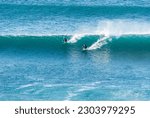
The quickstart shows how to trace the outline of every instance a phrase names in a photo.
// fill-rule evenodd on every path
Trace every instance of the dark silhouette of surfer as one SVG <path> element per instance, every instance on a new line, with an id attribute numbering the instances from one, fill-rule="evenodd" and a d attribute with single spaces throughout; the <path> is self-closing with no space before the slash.
<path id="1" fill-rule="evenodd" d="M 84 50 L 87 49 L 87 45 L 85 44 L 84 43 L 82 47 Z"/>
<path id="2" fill-rule="evenodd" d="M 63 42 L 64 40 L 64 43 L 66 43 L 68 42 L 67 38 L 64 38 Z"/>

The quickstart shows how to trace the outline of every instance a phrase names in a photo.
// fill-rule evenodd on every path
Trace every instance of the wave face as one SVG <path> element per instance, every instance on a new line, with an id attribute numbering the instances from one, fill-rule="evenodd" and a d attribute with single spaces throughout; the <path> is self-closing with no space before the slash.
<path id="1" fill-rule="evenodd" d="M 0 81 L 0 100 L 150 100 L 150 66 L 149 62 L 150 58 L 150 4 L 149 0 L 78 0 L 4 0 L 0 0 Z M 82 50 L 82 44 L 86 44 L 88 48 L 86 50 Z M 64 38 L 68 39 L 67 43 L 62 42 Z"/>
<path id="2" fill-rule="evenodd" d="M 71 40 L 72 36 L 62 36 L 0 36 L 0 56 L 1 60 L 0 65 L 0 92 L 1 90 L 0 100 L 149 100 L 150 98 L 149 92 L 150 78 L 149 70 L 150 50 L 150 35 L 136 35 L 112 36 L 110 40 L 105 40 L 102 36 L 96 35 L 88 35 L 84 36 L 79 40 L 75 43 L 63 43 L 63 38 L 66 37 Z M 99 47 L 95 50 L 82 51 L 82 44 L 86 43 L 89 46 L 93 45 L 97 40 L 101 39 L 106 42 L 99 49 Z"/>
<path id="3" fill-rule="evenodd" d="M 62 35 L 55 35 L 53 36 L 1 36 L 0 39 L 0 46 L 1 50 L 3 47 L 4 49 L 11 48 L 15 48 L 20 50 L 23 49 L 47 50 L 49 51 L 54 50 L 52 51 L 57 50 L 64 51 L 64 49 L 69 48 L 73 48 L 73 50 L 81 51 L 82 49 L 82 44 L 87 44 L 88 47 L 92 46 L 95 49 L 99 49 L 99 51 L 103 50 L 104 48 L 108 50 L 111 50 L 122 51 L 118 49 L 120 49 L 125 50 L 123 51 L 135 49 L 137 51 L 145 50 L 146 51 L 150 50 L 150 35 L 131 35 L 113 36 L 107 36 L 105 37 L 97 35 L 85 35 L 79 38 L 78 37 L 74 38 L 74 34 L 72 37 L 71 35 L 66 36 Z M 68 43 L 67 44 L 63 43 L 63 39 L 66 37 L 69 40 L 72 40 L 69 42 L 68 40 Z M 98 43 L 98 46 L 94 44 Z"/>

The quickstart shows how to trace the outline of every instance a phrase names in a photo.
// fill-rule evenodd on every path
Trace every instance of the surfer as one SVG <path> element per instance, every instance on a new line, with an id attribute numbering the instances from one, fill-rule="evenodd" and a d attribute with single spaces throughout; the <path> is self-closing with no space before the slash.
<path id="1" fill-rule="evenodd" d="M 105 37 L 105 34 L 102 34 L 102 37 Z"/>
<path id="2" fill-rule="evenodd" d="M 82 47 L 83 49 L 83 50 L 87 49 L 87 45 L 85 44 L 84 43 Z"/>
<path id="3" fill-rule="evenodd" d="M 67 41 L 67 38 L 64 38 L 64 43 L 67 43 L 68 39 Z"/>

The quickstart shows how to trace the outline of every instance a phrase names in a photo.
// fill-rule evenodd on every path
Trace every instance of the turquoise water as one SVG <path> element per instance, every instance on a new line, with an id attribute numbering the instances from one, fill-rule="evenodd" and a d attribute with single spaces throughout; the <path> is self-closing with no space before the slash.
<path id="1" fill-rule="evenodd" d="M 81 1 L 77 0 L 64 0 L 60 1 L 44 0 L 39 1 L 37 0 L 18 0 L 14 1 L 10 0 L 0 0 L 0 63 L 0 100 L 86 100 L 84 101 L 93 100 L 150 100 L 150 37 L 150 5 L 149 0 L 144 0 L 140 1 L 134 0 L 108 0 L 104 1 L 100 0 L 85 0 Z M 82 46 L 84 43 L 88 46 L 87 50 L 82 50 Z M 65 37 L 69 40 L 67 44 L 62 42 Z"/>

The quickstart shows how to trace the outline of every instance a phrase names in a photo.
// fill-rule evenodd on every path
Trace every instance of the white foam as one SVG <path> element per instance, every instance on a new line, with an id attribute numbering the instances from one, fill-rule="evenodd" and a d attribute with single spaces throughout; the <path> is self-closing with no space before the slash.
<path id="1" fill-rule="evenodd" d="M 22 89 L 35 86 L 36 85 L 38 84 L 36 83 L 32 83 L 34 84 L 30 84 L 20 85 L 21 86 L 15 89 Z"/>
<path id="2" fill-rule="evenodd" d="M 83 37 L 86 35 L 84 34 L 75 34 L 75 36 L 74 34 L 68 42 L 69 43 L 75 43 Z"/>
<path id="3" fill-rule="evenodd" d="M 75 84 L 44 84 L 46 85 L 42 85 L 47 88 L 58 87 L 64 87 L 65 86 L 66 87 L 75 86 Z M 78 84 L 77 83 L 77 85 L 78 85 Z"/>
<path id="4" fill-rule="evenodd" d="M 126 35 L 131 35 L 129 34 L 136 35 L 141 35 L 150 34 L 150 23 L 148 21 L 144 21 L 135 19 L 136 20 L 126 19 L 115 19 L 113 20 L 103 20 L 99 21 L 96 31 L 97 34 L 113 35 L 115 36 Z"/>
<path id="5" fill-rule="evenodd" d="M 84 36 L 87 35 L 102 35 L 104 34 L 106 36 L 113 36 L 130 35 L 143 35 L 148 34 L 149 36 L 150 32 L 150 22 L 145 20 L 137 19 L 110 19 L 112 20 L 108 19 L 103 19 L 105 20 L 101 20 L 93 22 L 91 26 L 91 23 L 87 24 L 88 23 L 82 24 L 79 26 L 77 30 L 75 35 L 71 38 L 73 38 L 77 36 L 77 38 L 79 34 L 84 34 Z"/>
<path id="6" fill-rule="evenodd" d="M 65 100 L 63 101 L 68 101 L 72 99 L 70 98 L 74 98 L 72 97 L 77 96 L 77 93 L 72 92 L 68 91 L 68 94 Z"/>
<path id="7" fill-rule="evenodd" d="M 77 29 L 76 34 L 74 34 L 68 42 L 69 43 L 75 43 L 80 40 L 85 36 L 88 35 L 103 35 L 103 33 L 106 37 L 103 38 L 105 39 L 100 39 L 87 49 L 90 50 L 91 50 L 99 48 L 104 45 L 107 44 L 106 38 L 107 36 L 107 40 L 111 41 L 111 38 L 108 37 L 112 36 L 116 36 L 119 37 L 123 35 L 149 35 L 150 33 L 150 23 L 148 21 L 137 19 L 115 19 L 111 20 L 105 19 L 94 23 L 96 27 L 90 26 L 92 25 L 83 24 Z M 102 41 L 103 40 L 105 41 Z"/>
<path id="8" fill-rule="evenodd" d="M 45 89 L 42 89 L 35 91 L 34 95 L 35 94 L 39 94 L 43 92 L 44 90 Z"/>
<path id="9" fill-rule="evenodd" d="M 136 18 L 135 22 L 134 20 L 126 19 L 116 19 L 112 20 L 103 20 L 99 21 L 99 22 L 96 29 L 95 30 L 94 34 L 100 35 L 103 34 L 106 36 L 102 38 L 101 38 L 98 40 L 88 48 L 85 50 L 94 50 L 100 48 L 105 45 L 112 40 L 111 36 L 114 36 L 119 37 L 123 35 L 149 35 L 150 33 L 150 23 L 146 21 L 138 20 Z"/>
<path id="10" fill-rule="evenodd" d="M 103 36 L 105 37 L 101 38 L 98 40 L 88 48 L 85 50 L 94 50 L 98 48 L 101 48 L 102 46 L 107 44 L 108 43 L 107 40 L 110 41 L 111 41 L 111 38 L 107 36 Z"/>
<path id="11" fill-rule="evenodd" d="M 68 91 L 68 95 L 66 97 L 65 101 L 69 101 L 70 100 L 74 97 L 81 93 L 82 92 L 92 90 L 98 87 L 96 86 L 102 83 L 100 81 L 96 81 L 98 82 L 94 82 L 85 84 L 78 84 L 72 87 L 71 89 L 76 89 L 74 90 L 70 90 Z"/>

